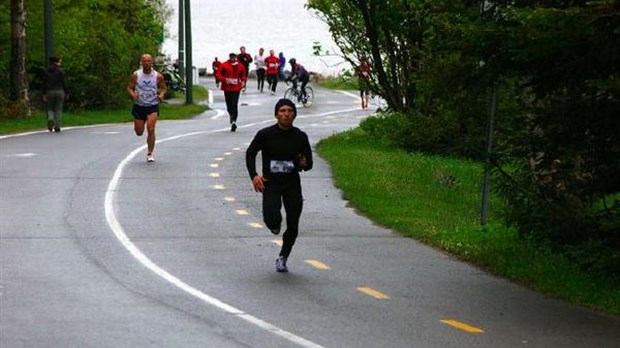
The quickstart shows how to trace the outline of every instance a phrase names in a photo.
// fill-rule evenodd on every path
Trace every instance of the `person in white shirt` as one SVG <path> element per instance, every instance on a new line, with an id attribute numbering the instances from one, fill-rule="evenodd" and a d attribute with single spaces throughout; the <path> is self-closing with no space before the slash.
<path id="1" fill-rule="evenodd" d="M 150 54 L 143 54 L 141 57 L 141 69 L 136 70 L 131 76 L 127 88 L 128 95 L 134 100 L 134 105 L 132 111 L 134 118 L 134 130 L 137 136 L 141 136 L 144 132 L 146 125 L 147 133 L 147 162 L 154 162 L 154 158 L 153 154 L 155 143 L 155 128 L 159 112 L 159 103 L 164 100 L 167 88 L 163 75 L 153 69 L 153 60 Z"/>
<path id="2" fill-rule="evenodd" d="M 265 49 L 261 48 L 259 50 L 259 54 L 254 57 L 254 63 L 256 66 L 257 84 L 257 88 L 262 94 L 264 85 L 266 69 L 265 62 L 264 50 Z"/>

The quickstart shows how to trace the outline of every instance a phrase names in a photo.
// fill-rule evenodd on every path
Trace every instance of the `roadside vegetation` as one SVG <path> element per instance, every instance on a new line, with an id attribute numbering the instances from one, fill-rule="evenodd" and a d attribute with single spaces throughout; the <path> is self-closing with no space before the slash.
<path id="1" fill-rule="evenodd" d="M 343 196 L 358 212 L 381 225 L 453 255 L 497 275 L 511 280 L 550 296 L 609 313 L 620 314 L 620 279 L 605 274 L 590 272 L 579 267 L 580 261 L 588 261 L 591 256 L 585 256 L 580 260 L 571 259 L 553 249 L 551 245 L 521 238 L 515 228 L 507 226 L 502 216 L 506 204 L 496 195 L 492 198 L 488 224 L 481 227 L 479 217 L 483 163 L 452 157 L 435 156 L 409 152 L 389 146 L 365 132 L 363 127 L 336 135 L 320 142 L 317 148 L 318 153 L 329 162 L 337 187 L 342 190 Z"/>
<path id="2" fill-rule="evenodd" d="M 309 0 L 307 6 L 326 22 L 341 53 L 353 72 L 362 60 L 371 63 L 370 93 L 380 96 L 388 104 L 383 112 L 364 121 L 357 132 L 331 139 L 318 147 L 334 166 L 334 174 L 345 195 L 356 208 L 381 223 L 548 294 L 617 314 L 620 300 L 620 93 L 620 2 L 613 0 L 579 1 L 459 1 L 419 0 L 385 1 Z M 483 231 L 475 224 L 477 214 L 448 206 L 447 202 L 460 202 L 470 209 L 480 209 L 480 183 L 467 183 L 469 176 L 460 170 L 437 170 L 437 163 L 465 168 L 472 163 L 478 168 L 477 182 L 483 179 L 482 168 L 489 170 L 493 199 L 489 222 Z M 370 157 L 378 161 L 362 168 L 380 185 L 362 191 L 346 171 L 337 169 L 351 160 L 361 162 Z M 434 184 L 421 178 L 440 178 L 471 187 L 471 198 L 455 183 L 447 196 L 425 191 Z M 327 152 L 332 146 L 337 150 L 351 152 L 341 158 Z M 382 204 L 367 204 L 367 197 L 383 198 Z M 391 191 L 401 183 L 410 184 L 403 192 Z M 390 162 L 384 168 L 379 165 L 384 155 Z M 428 219 L 435 216 L 441 216 L 432 224 Z M 323 53 L 317 43 L 315 53 Z M 333 81 L 339 86 L 347 82 Z"/>
<path id="3" fill-rule="evenodd" d="M 63 113 L 62 121 L 63 127 L 92 125 L 99 124 L 133 122 L 133 117 L 131 114 L 131 103 L 128 98 L 124 98 L 128 101 L 123 107 L 109 110 L 76 110 Z M 187 105 L 183 103 L 175 103 L 165 102 L 160 105 L 160 115 L 159 120 L 174 120 L 185 119 L 199 114 L 209 109 L 203 102 L 208 99 L 208 91 L 202 86 L 195 86 L 192 88 L 193 94 L 194 104 Z M 42 111 L 36 109 L 31 117 L 11 118 L 0 118 L 0 135 L 27 131 L 46 130 L 46 117 Z M 184 94 L 176 93 L 170 97 L 184 100 Z"/>

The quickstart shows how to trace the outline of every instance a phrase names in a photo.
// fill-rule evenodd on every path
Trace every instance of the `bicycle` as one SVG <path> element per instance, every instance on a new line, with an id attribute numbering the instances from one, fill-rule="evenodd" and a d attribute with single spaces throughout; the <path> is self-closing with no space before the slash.
<path id="1" fill-rule="evenodd" d="M 309 86 L 305 86 L 306 95 L 304 96 L 301 95 L 301 91 L 298 87 L 297 83 L 293 82 L 293 86 L 290 87 L 285 91 L 284 98 L 288 99 L 296 103 L 301 103 L 304 107 L 309 108 L 313 104 L 314 98 L 314 94 L 313 89 Z M 288 81 L 286 83 L 288 86 Z"/>
<path id="2" fill-rule="evenodd" d="M 165 81 L 167 86 L 170 90 L 178 92 L 185 93 L 185 89 L 186 87 L 185 82 L 176 69 L 172 69 L 166 65 L 161 68 L 161 73 Z"/>

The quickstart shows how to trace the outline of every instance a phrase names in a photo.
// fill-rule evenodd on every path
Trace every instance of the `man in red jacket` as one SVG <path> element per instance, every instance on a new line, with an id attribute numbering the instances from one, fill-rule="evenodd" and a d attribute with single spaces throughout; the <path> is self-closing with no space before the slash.
<path id="1" fill-rule="evenodd" d="M 271 90 L 271 95 L 275 95 L 278 80 L 279 64 L 280 60 L 275 54 L 274 49 L 270 49 L 270 54 L 265 60 L 267 79 L 269 85 Z"/>
<path id="2" fill-rule="evenodd" d="M 216 78 L 221 84 L 221 89 L 224 93 L 226 104 L 231 126 L 231 132 L 235 132 L 237 128 L 236 122 L 238 114 L 238 104 L 241 90 L 246 82 L 247 76 L 247 72 L 244 66 L 237 61 L 237 55 L 234 53 L 230 53 L 228 61 L 224 62 L 216 72 Z"/>

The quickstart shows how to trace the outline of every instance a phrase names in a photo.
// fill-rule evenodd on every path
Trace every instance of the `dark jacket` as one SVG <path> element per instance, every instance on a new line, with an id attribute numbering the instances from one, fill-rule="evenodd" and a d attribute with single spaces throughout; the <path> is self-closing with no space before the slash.
<path id="1" fill-rule="evenodd" d="M 43 86 L 43 91 L 44 93 L 48 91 L 55 90 L 61 90 L 65 91 L 65 78 L 63 69 L 56 67 L 52 66 L 47 69 L 43 72 L 42 80 Z"/>

